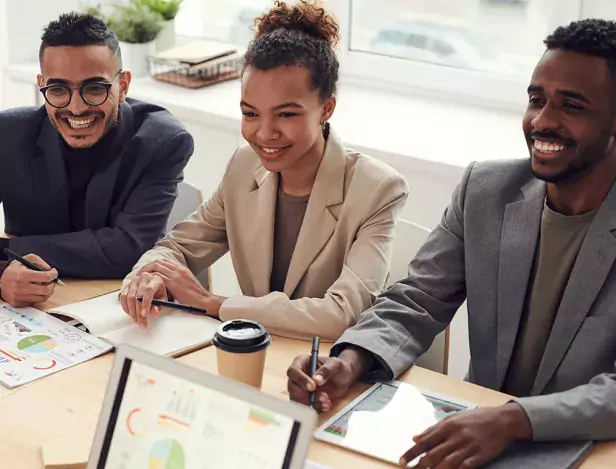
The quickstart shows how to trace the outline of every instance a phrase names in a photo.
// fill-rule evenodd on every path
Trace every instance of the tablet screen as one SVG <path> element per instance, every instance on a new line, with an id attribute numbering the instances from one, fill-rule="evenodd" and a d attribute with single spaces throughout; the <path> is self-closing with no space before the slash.
<path id="1" fill-rule="evenodd" d="M 392 400 L 399 388 L 386 383 L 382 383 L 370 394 L 356 406 L 342 416 L 324 430 L 328 433 L 343 437 L 347 434 L 350 419 L 353 413 L 365 411 L 370 412 L 378 412 L 384 409 Z M 432 397 L 430 396 L 422 395 L 424 399 L 432 405 L 434 409 L 434 421 L 440 421 L 449 414 L 463 410 L 466 410 L 466 407 Z"/>
<path id="2" fill-rule="evenodd" d="M 143 364 L 127 359 L 124 365 L 98 465 L 99 469 L 129 469 L 138 468 L 161 469 L 187 469 L 191 468 L 208 469 L 283 469 L 289 467 L 300 424 L 287 416 L 277 414 L 221 392 L 194 383 Z"/>
<path id="3" fill-rule="evenodd" d="M 394 463 L 413 445 L 412 438 L 421 433 L 447 416 L 468 408 L 460 403 L 449 402 L 446 398 L 427 395 L 416 388 L 405 383 L 394 385 L 387 383 L 381 383 L 359 402 L 345 410 L 328 424 L 320 428 L 321 434 L 327 441 Z"/>

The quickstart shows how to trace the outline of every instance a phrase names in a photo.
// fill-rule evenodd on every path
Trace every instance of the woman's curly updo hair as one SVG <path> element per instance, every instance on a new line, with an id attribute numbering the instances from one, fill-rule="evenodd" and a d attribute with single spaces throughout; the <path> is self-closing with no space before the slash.
<path id="1" fill-rule="evenodd" d="M 276 1 L 273 8 L 254 21 L 255 37 L 249 46 L 244 58 L 244 69 L 250 67 L 260 70 L 268 70 L 282 66 L 301 66 L 309 71 L 311 88 L 319 91 L 322 99 L 327 99 L 336 93 L 339 65 L 334 49 L 339 41 L 339 28 L 334 18 L 328 14 L 314 1 L 302 0 L 298 5 L 289 5 L 282 1 Z"/>

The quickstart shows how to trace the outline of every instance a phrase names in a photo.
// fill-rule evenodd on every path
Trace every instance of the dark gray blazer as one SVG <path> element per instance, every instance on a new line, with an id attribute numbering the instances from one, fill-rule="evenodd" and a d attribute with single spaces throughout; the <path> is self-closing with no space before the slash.
<path id="1" fill-rule="evenodd" d="M 71 233 L 65 163 L 60 144 L 60 136 L 50 123 L 44 107 L 15 109 L 0 112 L 0 198 L 4 211 L 6 232 L 16 238 L 10 240 L 10 249 L 19 254 L 35 253 L 57 268 L 61 276 L 88 278 L 123 278 L 143 253 L 152 247 L 161 236 L 176 196 L 177 184 L 183 179 L 183 170 L 193 152 L 193 139 L 183 126 L 167 111 L 160 107 L 129 99 L 121 105 L 122 122 L 111 151 L 118 152 L 118 157 L 94 175 L 87 189 L 85 208 L 85 230 Z"/>
<path id="2" fill-rule="evenodd" d="M 460 305 L 467 298 L 471 359 L 468 378 L 473 383 L 496 390 L 501 389 L 513 352 L 535 251 L 547 185 L 533 177 L 528 160 L 471 164 L 465 173 L 441 221 L 409 266 L 409 276 L 378 297 L 374 306 L 362 315 L 358 324 L 344 333 L 333 352 L 338 353 L 344 343 L 356 344 L 374 353 L 381 364 L 364 378 L 370 380 L 392 379 L 408 367 L 429 348 L 436 334 L 446 328 Z M 616 439 L 616 268 L 616 189 L 612 188 L 589 228 L 568 282 L 532 391 L 533 397 L 517 399 L 530 417 L 535 440 L 574 439 Z"/>

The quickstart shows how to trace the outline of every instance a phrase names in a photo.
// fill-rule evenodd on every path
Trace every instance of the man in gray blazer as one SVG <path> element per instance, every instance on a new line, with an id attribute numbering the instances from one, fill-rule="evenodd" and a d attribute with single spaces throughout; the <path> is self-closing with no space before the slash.
<path id="1" fill-rule="evenodd" d="M 123 71 L 117 39 L 102 21 L 90 15 L 70 13 L 50 23 L 43 34 L 40 50 L 41 73 L 37 81 L 46 103 L 43 107 L 15 109 L 0 112 L 0 197 L 5 217 L 5 235 L 0 234 L 0 296 L 15 307 L 44 301 L 51 295 L 55 284 L 49 282 L 59 276 L 90 278 L 123 278 L 144 252 L 151 248 L 162 235 L 176 196 L 177 185 L 182 179 L 183 170 L 193 152 L 193 139 L 183 126 L 165 109 L 126 98 L 131 78 L 130 71 Z M 49 271 L 36 273 L 3 254 L 6 247 Z"/>
<path id="2" fill-rule="evenodd" d="M 298 357 L 289 370 L 289 392 L 294 401 L 307 402 L 309 392 L 317 388 L 317 407 L 328 411 L 333 400 L 343 396 L 354 380 L 393 380 L 429 348 L 435 336 L 448 326 L 461 303 L 467 299 L 471 356 L 468 381 L 518 397 L 502 407 L 486 408 L 450 417 L 415 439 L 415 446 L 402 457 L 403 464 L 426 452 L 419 467 L 443 468 L 478 467 L 493 459 L 516 440 L 616 440 L 616 192 L 616 22 L 586 20 L 559 28 L 545 40 L 547 50 L 537 65 L 528 88 L 529 104 L 522 123 L 531 158 L 526 160 L 477 163 L 469 165 L 441 221 L 410 265 L 409 276 L 382 294 L 356 325 L 345 332 L 312 380 L 306 375 L 308 357 Z"/>

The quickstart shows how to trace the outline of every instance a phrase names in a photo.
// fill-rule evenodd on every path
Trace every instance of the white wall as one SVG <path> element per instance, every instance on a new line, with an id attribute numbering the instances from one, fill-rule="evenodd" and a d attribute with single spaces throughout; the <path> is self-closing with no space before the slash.
<path id="1" fill-rule="evenodd" d="M 80 0 L 63 0 L 59 1 L 39 0 L 0 0 L 0 109 L 28 105 L 37 103 L 38 92 L 34 88 L 22 83 L 10 83 L 3 72 L 7 65 L 26 63 L 38 63 L 38 53 L 41 37 L 44 27 L 62 13 L 79 9 L 82 3 Z M 36 74 L 32 73 L 31 81 L 36 84 Z"/>
<path id="2" fill-rule="evenodd" d="M 616 2 L 613 0 L 584 0 L 582 11 L 582 17 L 587 18 L 591 18 L 596 17 L 608 20 L 616 20 Z"/>
<path id="3" fill-rule="evenodd" d="M 44 27 L 51 21 L 55 19 L 62 13 L 79 9 L 81 0 L 63 0 L 59 1 L 39 0 L 4 0 L 7 21 L 6 28 L 9 40 L 8 58 L 10 63 L 17 63 L 37 61 L 41 35 Z"/>

